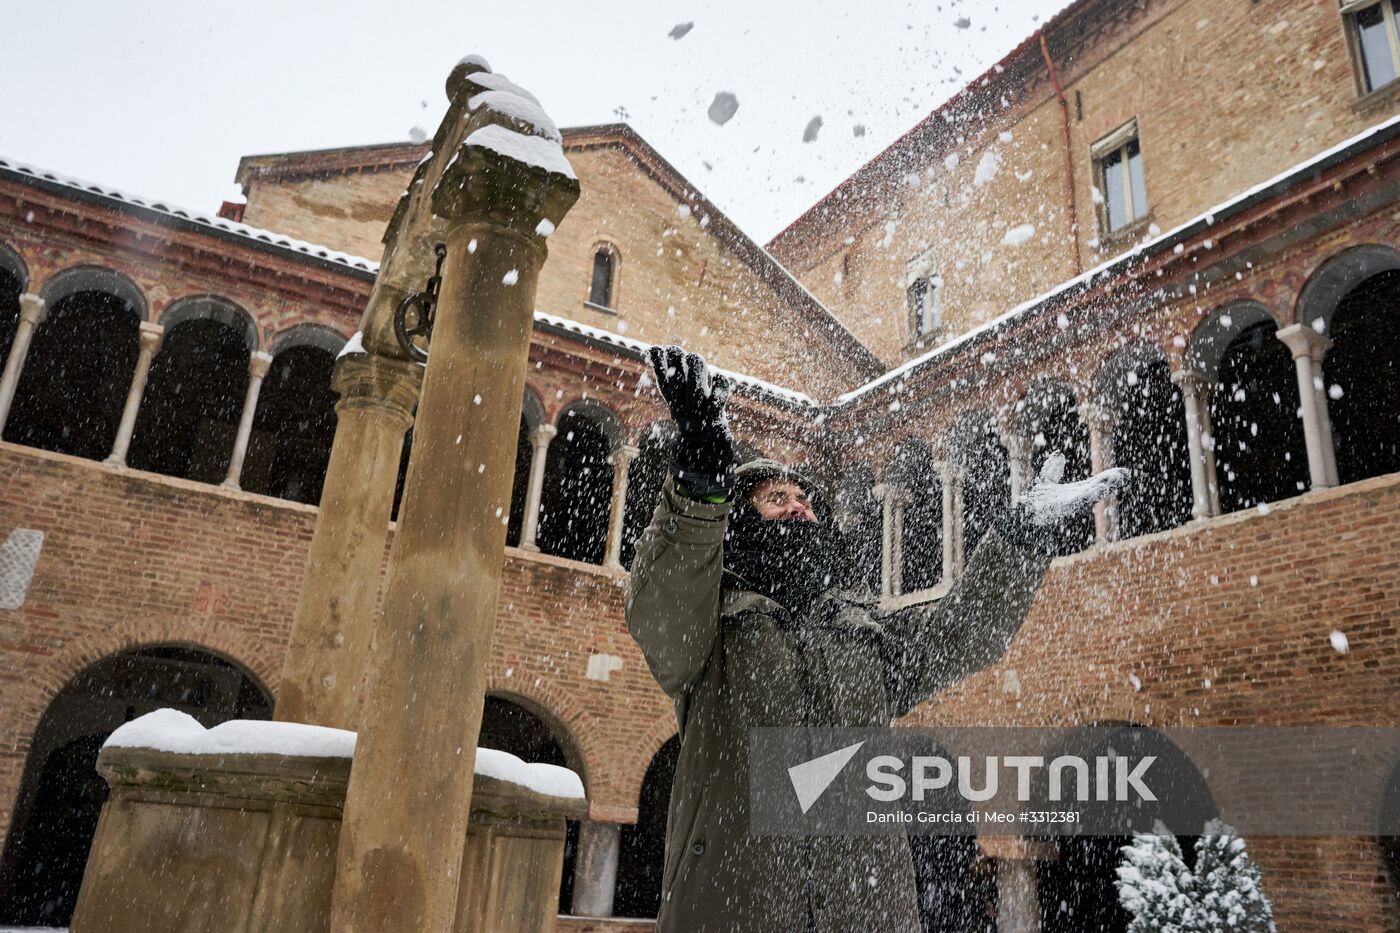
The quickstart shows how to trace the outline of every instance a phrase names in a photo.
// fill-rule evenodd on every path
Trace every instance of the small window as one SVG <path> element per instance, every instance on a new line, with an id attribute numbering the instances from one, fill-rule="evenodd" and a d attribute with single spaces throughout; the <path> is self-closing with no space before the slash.
<path id="1" fill-rule="evenodd" d="M 600 247 L 595 251 L 589 303 L 602 308 L 612 308 L 615 273 L 615 259 L 612 250 L 606 247 Z"/>
<path id="2" fill-rule="evenodd" d="M 1143 175 L 1142 156 L 1136 119 L 1095 145 L 1092 150 L 1096 163 L 1097 184 L 1102 196 L 1104 227 L 1110 233 L 1117 231 L 1146 216 L 1148 205 Z"/>
<path id="3" fill-rule="evenodd" d="M 1379 3 L 1366 0 L 1344 0 L 1342 7 L 1359 73 L 1362 94 L 1368 94 L 1394 82 L 1400 75 L 1400 28 L 1396 25 L 1400 14 L 1400 0 L 1383 0 Z"/>
<path id="4" fill-rule="evenodd" d="M 926 274 L 914 278 L 907 287 L 906 295 L 913 336 L 917 339 L 937 333 L 941 326 L 941 299 L 942 279 L 936 274 Z"/>

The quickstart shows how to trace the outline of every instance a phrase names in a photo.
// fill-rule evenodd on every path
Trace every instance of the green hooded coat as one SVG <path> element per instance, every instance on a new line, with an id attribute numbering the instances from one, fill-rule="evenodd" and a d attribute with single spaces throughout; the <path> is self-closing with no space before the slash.
<path id="1" fill-rule="evenodd" d="M 736 578 L 723 572 L 722 546 L 730 506 L 686 499 L 669 477 L 650 526 L 638 540 L 625 607 L 627 624 L 659 684 L 674 702 L 681 745 L 669 811 L 658 933 L 689 931 L 920 931 L 911 854 L 903 836 L 785 837 L 750 835 L 747 742 L 752 727 L 885 727 L 940 690 L 999 660 L 1025 616 L 1051 558 L 1014 547 L 992 531 L 985 535 L 950 592 L 936 603 L 881 612 L 872 593 L 833 589 L 819 595 L 801 619 L 768 597 L 738 587 Z"/>

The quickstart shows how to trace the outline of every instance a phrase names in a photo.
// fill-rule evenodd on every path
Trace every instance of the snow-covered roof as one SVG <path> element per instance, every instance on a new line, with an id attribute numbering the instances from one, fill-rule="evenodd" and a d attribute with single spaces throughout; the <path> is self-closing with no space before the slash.
<path id="1" fill-rule="evenodd" d="M 939 359 L 989 336 L 1044 305 L 1063 300 L 1091 286 L 1095 279 L 1119 273 L 1135 262 L 1173 248 L 1208 228 L 1295 184 L 1306 176 L 1316 175 L 1362 151 L 1400 135 L 1400 115 L 1396 115 L 1202 212 L 1195 217 L 1045 292 L 1018 305 L 1001 315 L 969 331 L 853 390 L 837 397 L 836 407 L 850 403 L 885 385 L 905 377 Z"/>
<path id="2" fill-rule="evenodd" d="M 254 720 L 231 720 L 207 729 L 190 715 L 171 709 L 159 709 L 117 727 L 103 747 L 138 748 L 191 755 L 238 755 L 271 754 L 325 758 L 353 758 L 357 737 L 354 731 L 295 723 Z M 577 773 L 559 766 L 526 762 L 504 751 L 478 747 L 474 773 L 527 788 L 540 794 L 569 799 L 585 799 L 585 791 Z"/>
<path id="3" fill-rule="evenodd" d="M 20 176 L 22 180 L 75 191 L 87 196 L 96 196 L 157 217 L 172 219 L 252 241 L 263 246 L 317 259 L 366 273 L 377 274 L 378 262 L 274 232 L 246 225 L 213 215 L 171 204 L 165 201 L 143 198 L 111 187 L 56 173 L 0 156 L 0 176 Z"/>

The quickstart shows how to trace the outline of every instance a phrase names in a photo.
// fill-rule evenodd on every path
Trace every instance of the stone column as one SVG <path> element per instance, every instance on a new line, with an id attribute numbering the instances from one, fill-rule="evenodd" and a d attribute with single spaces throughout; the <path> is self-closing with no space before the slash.
<path id="1" fill-rule="evenodd" d="M 1172 380 L 1178 387 L 1184 402 L 1193 498 L 1192 515 L 1196 518 L 1207 517 L 1216 513 L 1212 506 L 1212 497 L 1207 476 L 1207 461 L 1203 447 L 1200 413 L 1200 395 L 1207 389 L 1205 376 L 1194 371 L 1182 370 L 1171 373 Z"/>
<path id="2" fill-rule="evenodd" d="M 332 387 L 340 396 L 336 406 L 337 425 L 305 572 L 284 661 L 275 713 L 278 720 L 354 730 L 357 726 L 362 682 L 372 633 L 394 491 L 406 432 L 412 421 L 423 370 L 418 364 L 357 352 L 337 359 L 332 374 Z"/>
<path id="3" fill-rule="evenodd" d="M 996 861 L 997 899 L 997 929 L 1019 933 L 1037 933 L 1041 930 L 1039 904 L 1034 860 L 1030 858 L 1001 858 Z"/>
<path id="4" fill-rule="evenodd" d="M 1334 447 L 1321 371 L 1321 362 L 1330 341 L 1307 325 L 1294 324 L 1276 331 L 1276 335 L 1289 349 L 1294 361 L 1312 490 L 1321 490 L 1337 485 Z"/>
<path id="5" fill-rule="evenodd" d="M 6 425 L 18 384 L 27 356 L 34 331 L 46 319 L 47 309 L 46 301 L 33 293 L 26 293 L 19 296 L 20 314 L 16 332 L 0 380 L 0 433 Z"/>
<path id="6" fill-rule="evenodd" d="M 1079 406 L 1079 416 L 1089 430 L 1091 467 L 1091 476 L 1116 466 L 1113 449 L 1113 434 L 1117 421 L 1115 413 L 1103 406 L 1092 403 L 1084 403 Z M 1118 507 L 1117 494 L 1094 505 L 1096 543 L 1101 544 L 1118 539 L 1117 519 Z"/>
<path id="7" fill-rule="evenodd" d="M 892 487 L 886 484 L 877 484 L 873 489 L 873 493 L 881 504 L 881 597 L 887 598 L 893 595 L 893 534 L 894 528 Z"/>
<path id="8" fill-rule="evenodd" d="M 902 486 L 890 486 L 892 520 L 891 537 L 891 595 L 902 595 L 904 591 L 902 577 L 903 567 L 904 509 L 909 500 L 909 494 Z"/>
<path id="9" fill-rule="evenodd" d="M 431 196 L 418 204 L 432 213 L 431 239 L 400 241 L 394 231 L 422 229 L 411 212 L 392 225 L 383 265 L 392 265 L 397 250 L 423 249 L 434 241 L 446 244 L 440 292 L 414 431 L 414 447 L 390 555 L 339 842 L 330 928 L 338 933 L 445 933 L 453 928 L 485 929 L 487 918 L 455 915 L 507 532 L 499 517 L 509 504 L 539 273 L 547 254 L 545 232 L 560 224 L 580 191 L 560 149 L 535 136 L 529 155 L 549 154 L 558 171 L 519 161 L 502 151 L 499 124 L 472 142 L 497 115 L 484 103 L 469 115 L 461 107 L 477 85 L 454 81 L 450 114 L 463 114 L 458 130 L 446 123 L 434 161 L 426 162 Z M 362 331 L 382 334 L 385 321 L 366 317 Z"/>
<path id="10" fill-rule="evenodd" d="M 1012 505 L 1016 502 L 1033 477 L 1033 440 L 1010 431 L 1002 433 L 1002 444 L 1008 450 L 1010 474 L 1010 492 Z"/>
<path id="11" fill-rule="evenodd" d="M 935 465 L 940 477 L 941 504 L 942 572 L 943 582 L 951 581 L 955 574 L 955 536 L 960 536 L 961 524 L 955 512 L 954 476 L 956 468 L 949 459 Z"/>
<path id="12" fill-rule="evenodd" d="M 126 466 L 126 458 L 145 389 L 153 356 L 158 352 L 163 336 L 163 326 L 142 321 L 139 333 L 139 353 L 113 449 L 105 463 L 116 466 Z"/>
<path id="13" fill-rule="evenodd" d="M 532 454 L 520 547 L 526 550 L 540 551 L 536 541 L 537 536 L 543 485 L 549 444 L 557 434 L 557 428 L 549 424 L 541 424 L 532 431 L 530 435 Z"/>
<path id="14" fill-rule="evenodd" d="M 612 917 L 620 846 L 620 824 L 588 820 L 580 823 L 571 910 L 574 915 L 586 917 Z"/>
<path id="15" fill-rule="evenodd" d="M 608 528 L 605 566 L 611 569 L 620 570 L 624 569 L 620 561 L 620 552 L 624 525 L 629 465 L 640 452 L 639 448 L 633 445 L 623 444 L 612 455 L 614 471 L 611 505 Z"/>
<path id="16" fill-rule="evenodd" d="M 272 358 L 268 353 L 256 351 L 250 355 L 249 366 L 249 378 L 243 408 L 225 481 L 220 485 L 229 489 L 239 489 L 242 468 L 246 455 L 262 381 L 268 371 Z"/>

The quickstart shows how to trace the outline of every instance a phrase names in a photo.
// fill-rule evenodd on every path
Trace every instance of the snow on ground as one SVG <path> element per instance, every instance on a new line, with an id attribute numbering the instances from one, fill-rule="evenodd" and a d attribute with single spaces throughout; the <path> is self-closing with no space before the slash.
<path id="1" fill-rule="evenodd" d="M 356 742 L 356 732 L 296 723 L 266 721 L 232 720 L 207 729 L 190 715 L 171 709 L 161 709 L 123 724 L 104 742 L 104 747 L 145 748 L 174 753 L 208 755 L 275 754 L 338 758 L 352 758 Z M 475 773 L 521 786 L 542 794 L 573 799 L 584 799 L 585 793 L 579 776 L 569 769 L 551 765 L 527 763 L 504 751 L 478 748 Z"/>

